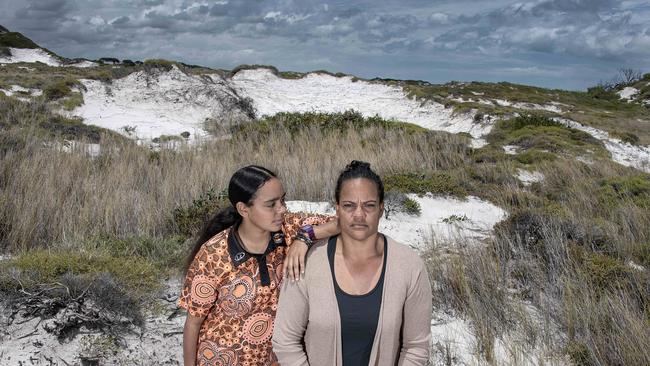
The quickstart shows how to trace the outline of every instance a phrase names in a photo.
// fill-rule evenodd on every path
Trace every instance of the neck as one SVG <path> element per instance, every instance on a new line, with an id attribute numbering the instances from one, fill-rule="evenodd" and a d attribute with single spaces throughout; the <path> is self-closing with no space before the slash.
<path id="1" fill-rule="evenodd" d="M 270 238 L 270 232 L 262 229 L 252 224 L 247 221 L 243 221 L 238 228 L 238 234 L 246 250 L 251 253 L 256 254 L 264 253 L 268 245 Z"/>
<path id="2" fill-rule="evenodd" d="M 352 259 L 363 259 L 379 255 L 383 253 L 383 245 L 378 233 L 374 233 L 364 240 L 358 240 L 351 237 L 342 232 L 339 237 L 340 248 L 340 252 L 344 257 Z"/>

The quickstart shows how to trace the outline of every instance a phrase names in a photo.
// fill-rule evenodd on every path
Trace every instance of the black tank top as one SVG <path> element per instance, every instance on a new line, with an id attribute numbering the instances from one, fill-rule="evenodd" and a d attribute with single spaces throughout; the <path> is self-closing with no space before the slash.
<path id="1" fill-rule="evenodd" d="M 331 237 L 328 242 L 328 257 L 333 280 L 340 315 L 342 347 L 342 354 L 343 366 L 349 366 L 368 365 L 379 318 L 382 297 L 387 255 L 387 239 L 382 235 L 384 242 L 384 254 L 381 275 L 375 287 L 367 293 L 362 295 L 349 295 L 340 288 L 335 277 L 334 264 L 337 236 Z"/>

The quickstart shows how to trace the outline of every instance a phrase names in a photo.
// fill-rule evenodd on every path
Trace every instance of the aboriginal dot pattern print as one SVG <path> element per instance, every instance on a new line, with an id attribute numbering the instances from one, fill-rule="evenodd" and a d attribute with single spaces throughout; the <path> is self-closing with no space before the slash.
<path id="1" fill-rule="evenodd" d="M 231 253 L 232 245 L 229 246 L 230 229 L 226 229 L 213 237 L 204 244 L 196 255 L 188 270 L 178 305 L 187 310 L 189 314 L 199 317 L 205 317 L 199 333 L 197 352 L 197 365 L 242 366 L 272 366 L 279 365 L 272 351 L 271 340 L 279 293 L 282 280 L 282 266 L 287 246 L 279 245 L 265 257 L 270 283 L 267 287 L 262 285 L 258 261 L 252 257 L 240 263 L 235 257 L 238 253 Z M 324 223 L 334 218 L 321 215 L 311 215 L 287 213 L 283 225 L 284 241 L 288 246 L 300 227 L 307 224 L 315 225 Z"/>

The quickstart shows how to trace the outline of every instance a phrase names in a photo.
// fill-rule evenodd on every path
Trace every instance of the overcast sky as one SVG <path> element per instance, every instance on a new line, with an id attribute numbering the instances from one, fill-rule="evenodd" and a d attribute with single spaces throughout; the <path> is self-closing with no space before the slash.
<path id="1" fill-rule="evenodd" d="M 439 83 L 455 80 L 505 81 L 566 89 L 582 89 L 613 77 L 619 68 L 631 68 L 650 73 L 650 1 L 564 0 L 513 1 L 509 0 L 347 0 L 343 1 L 289 0 L 226 0 L 214 1 L 168 0 L 0 0 L 0 25 L 24 34 L 39 44 L 65 57 L 137 59 L 163 58 L 212 67 L 229 69 L 240 64 L 271 64 L 282 70 L 305 71 L 323 69 L 370 78 L 377 77 L 426 80 Z"/>

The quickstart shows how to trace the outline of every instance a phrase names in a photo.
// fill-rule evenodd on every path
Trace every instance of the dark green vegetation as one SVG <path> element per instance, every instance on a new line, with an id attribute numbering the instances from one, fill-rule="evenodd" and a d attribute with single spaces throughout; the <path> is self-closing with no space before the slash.
<path id="1" fill-rule="evenodd" d="M 531 113 L 522 107 L 531 104 L 561 109 L 562 113 L 550 110 L 537 112 L 549 117 L 563 117 L 616 134 L 626 134 L 643 145 L 650 145 L 650 133 L 648 127 L 650 123 L 650 110 L 640 103 L 629 103 L 620 100 L 615 91 L 606 89 L 601 86 L 592 88 L 587 92 L 569 91 L 541 88 L 504 82 L 498 83 L 471 82 L 465 83 L 452 82 L 444 85 L 435 85 L 418 81 L 384 81 L 389 84 L 402 86 L 411 97 L 424 100 L 432 100 L 454 108 L 459 113 L 475 110 L 481 115 L 508 117 L 518 113 Z M 646 93 L 650 93 L 647 81 L 642 80 L 632 84 Z M 500 104 L 494 100 L 508 101 L 510 105 Z"/>
<path id="2" fill-rule="evenodd" d="M 24 48 L 29 49 L 39 48 L 39 46 L 31 40 L 20 33 L 16 32 L 5 32 L 0 34 L 0 47 L 20 48 Z"/>
<path id="3" fill-rule="evenodd" d="M 122 140 L 126 143 L 131 143 L 114 132 L 98 127 L 84 124 L 80 119 L 64 117 L 58 114 L 52 113 L 45 100 L 39 100 L 29 103 L 25 103 L 12 98 L 0 97 L 0 127 L 3 131 L 0 137 L 0 152 L 7 152 L 12 151 L 18 146 L 24 146 L 35 138 L 39 139 L 75 140 L 93 143 L 99 143 L 104 136 Z"/>
<path id="4" fill-rule="evenodd" d="M 338 133 L 345 132 L 351 129 L 358 131 L 372 127 L 387 130 L 395 130 L 409 134 L 419 133 L 424 134 L 428 133 L 428 130 L 416 125 L 408 123 L 393 121 L 388 121 L 376 116 L 374 117 L 365 118 L 358 112 L 350 110 L 342 113 L 318 113 L 314 112 L 302 113 L 289 113 L 283 112 L 264 119 L 254 121 L 233 127 L 232 132 L 238 134 L 254 137 L 261 139 L 268 137 L 272 130 L 282 129 L 287 131 L 293 136 L 299 133 L 313 129 L 325 134 L 334 132 Z M 381 141 L 374 141 L 378 143 Z"/>
<path id="5" fill-rule="evenodd" d="M 318 70 L 306 72 L 284 71 L 279 71 L 275 66 L 254 64 L 253 65 L 243 64 L 236 67 L 229 72 L 229 76 L 231 77 L 235 75 L 240 71 L 244 70 L 261 69 L 267 69 L 276 76 L 286 79 L 300 79 L 310 74 L 317 73 L 322 74 L 326 74 L 331 76 L 338 77 L 351 76 L 344 73 L 339 72 L 335 73 L 325 70 Z M 354 79 L 359 80 L 358 77 Z"/>

